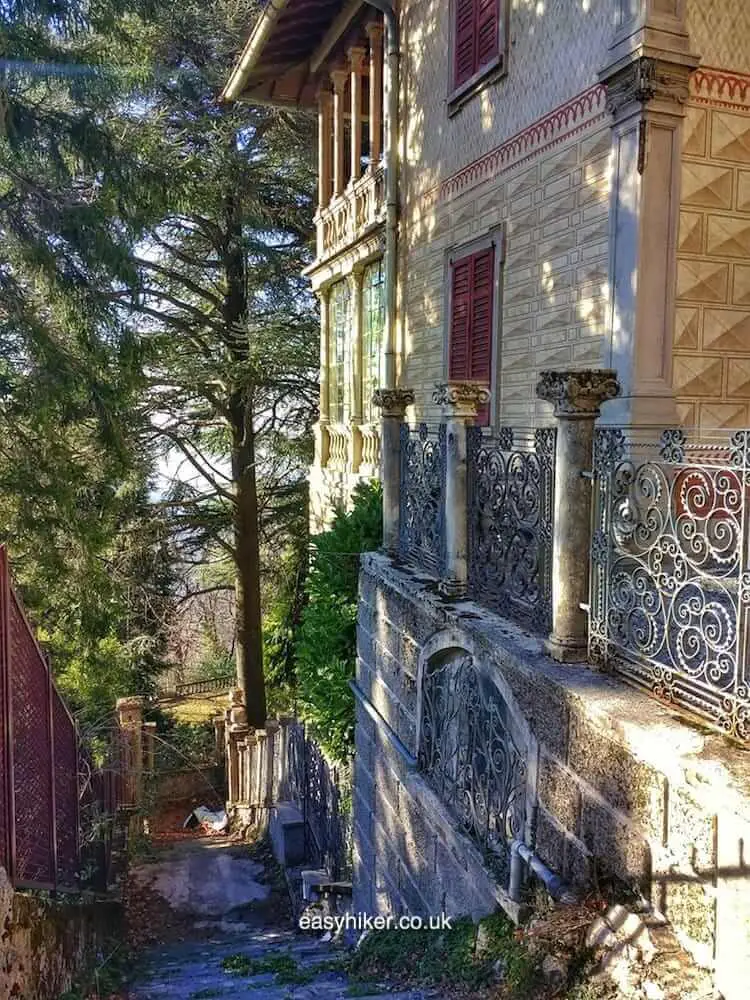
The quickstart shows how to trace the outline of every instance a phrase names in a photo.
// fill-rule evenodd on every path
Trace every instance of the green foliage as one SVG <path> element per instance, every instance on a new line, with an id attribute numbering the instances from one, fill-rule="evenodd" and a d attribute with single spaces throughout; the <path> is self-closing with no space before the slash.
<path id="1" fill-rule="evenodd" d="M 297 692 L 302 715 L 312 726 L 317 738 L 328 753 L 336 759 L 343 760 L 352 753 L 354 729 L 354 702 L 349 683 L 355 672 L 359 555 L 377 549 L 382 543 L 382 501 L 380 487 L 375 485 L 360 485 L 355 492 L 351 512 L 338 511 L 330 530 L 314 537 L 310 572 L 306 584 L 307 604 L 303 610 L 295 644 Z"/>
<path id="2" fill-rule="evenodd" d="M 242 953 L 233 954 L 225 958 L 222 963 L 222 967 L 226 973 L 238 976 L 256 976 L 266 974 L 274 974 L 276 985 L 305 985 L 314 979 L 315 974 L 314 970 L 307 970 L 299 967 L 297 961 L 290 953 L 268 953 L 261 958 L 254 958 Z"/>
<path id="3" fill-rule="evenodd" d="M 468 917 L 454 922 L 451 930 L 439 931 L 426 929 L 410 931 L 392 929 L 371 933 L 353 956 L 350 968 L 352 976 L 360 982 L 385 978 L 404 984 L 475 989 L 490 985 L 495 977 L 495 968 L 498 960 L 504 970 L 503 980 L 507 995 L 519 999 L 531 996 L 537 975 L 535 963 L 522 942 L 517 939 L 515 926 L 504 914 L 496 914 L 475 925 Z"/>

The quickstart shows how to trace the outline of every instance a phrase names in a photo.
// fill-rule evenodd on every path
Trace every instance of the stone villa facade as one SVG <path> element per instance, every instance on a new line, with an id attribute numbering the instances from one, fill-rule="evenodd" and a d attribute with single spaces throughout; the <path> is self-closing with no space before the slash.
<path id="1" fill-rule="evenodd" d="M 412 0 L 399 1 L 271 0 L 256 24 L 222 97 L 317 110 L 319 126 L 317 257 L 308 274 L 321 303 L 321 402 L 311 489 L 314 525 L 321 527 L 360 479 L 383 476 L 385 552 L 365 557 L 361 580 L 355 774 L 355 910 L 486 912 L 498 904 L 522 916 L 521 885 L 533 871 L 558 896 L 610 876 L 638 888 L 649 905 L 666 915 L 699 960 L 713 968 L 726 998 L 744 997 L 750 968 L 750 886 L 744 847 L 750 833 L 750 772 L 741 743 L 750 739 L 749 515 L 750 409 L 750 7 L 742 0 Z"/>

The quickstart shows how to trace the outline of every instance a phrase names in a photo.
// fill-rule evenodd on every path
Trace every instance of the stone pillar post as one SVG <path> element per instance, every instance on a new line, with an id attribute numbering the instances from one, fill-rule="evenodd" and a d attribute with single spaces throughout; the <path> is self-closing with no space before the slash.
<path id="1" fill-rule="evenodd" d="M 378 166 L 382 153 L 383 80 L 383 41 L 384 31 L 382 23 L 378 21 L 373 21 L 367 25 L 367 31 L 369 42 L 370 65 L 369 70 L 369 128 L 370 150 L 370 166 L 372 170 Z"/>
<path id="2" fill-rule="evenodd" d="M 546 653 L 562 663 L 585 659 L 588 637 L 588 619 L 582 605 L 588 604 L 592 489 L 591 480 L 584 475 L 593 469 L 594 425 L 602 403 L 615 398 L 620 390 L 615 371 L 611 370 L 542 371 L 536 392 L 539 398 L 554 404 L 554 413 L 557 423 L 552 568 L 552 632 L 545 644 Z"/>
<path id="3" fill-rule="evenodd" d="M 264 802 L 264 798 L 267 762 L 267 747 L 268 743 L 266 730 L 255 730 L 255 738 L 257 742 L 256 751 L 256 764 L 253 787 L 252 804 L 260 809 Z"/>
<path id="4" fill-rule="evenodd" d="M 144 722 L 143 727 L 144 753 L 144 765 L 145 771 L 149 774 L 153 774 L 155 770 L 155 746 L 157 722 Z"/>
<path id="5" fill-rule="evenodd" d="M 328 428 L 330 417 L 329 372 L 330 326 L 330 294 L 328 288 L 324 288 L 319 291 L 320 313 L 320 384 L 319 407 L 319 420 L 315 427 L 315 438 L 316 464 L 324 469 L 328 464 L 330 449 L 330 438 Z"/>
<path id="6" fill-rule="evenodd" d="M 213 723 L 215 742 L 215 748 L 217 760 L 221 761 L 225 753 L 225 719 L 223 715 L 213 718 Z"/>
<path id="7" fill-rule="evenodd" d="M 318 206 L 320 212 L 328 206 L 331 195 L 331 168 L 332 96 L 329 89 L 322 87 L 318 92 Z"/>
<path id="8" fill-rule="evenodd" d="M 357 265 L 352 272 L 351 279 L 352 304 L 351 349 L 349 355 L 349 391 L 350 407 L 349 418 L 350 440 L 349 471 L 355 473 L 359 471 L 362 458 L 362 437 L 360 426 L 363 420 L 362 389 L 362 322 L 363 268 Z"/>
<path id="9" fill-rule="evenodd" d="M 142 802 L 143 780 L 143 712 L 145 700 L 142 696 L 132 696 L 118 699 L 116 703 L 116 710 L 121 742 L 121 751 L 120 755 L 125 805 L 139 807 Z"/>
<path id="10" fill-rule="evenodd" d="M 366 53 L 365 49 L 360 47 L 351 47 L 348 52 L 350 70 L 351 126 L 351 156 L 350 180 L 353 184 L 361 175 L 362 137 L 362 77 Z"/>
<path id="11" fill-rule="evenodd" d="M 240 767 L 238 743 L 246 737 L 248 730 L 246 710 L 243 703 L 243 691 L 236 689 L 229 693 L 229 707 L 227 714 L 226 734 L 227 738 L 227 778 L 229 803 L 233 805 L 240 801 Z"/>
<path id="12" fill-rule="evenodd" d="M 276 785 L 275 778 L 278 766 L 280 726 L 279 722 L 275 720 L 269 720 L 266 725 L 267 741 L 267 759 L 266 778 L 264 800 L 265 805 L 269 807 L 274 804 L 274 789 Z"/>
<path id="13" fill-rule="evenodd" d="M 440 591 L 448 596 L 455 597 L 465 596 L 468 582 L 468 489 L 467 466 L 467 427 L 474 425 L 479 408 L 488 402 L 490 394 L 485 384 L 469 381 L 450 381 L 436 387 L 433 397 L 434 402 L 442 406 L 446 427 L 446 463 L 444 527 L 445 533 L 445 558 L 444 576 L 439 585 Z"/>
<path id="14" fill-rule="evenodd" d="M 243 771 L 243 782 L 241 787 L 242 801 L 249 806 L 255 806 L 255 792 L 257 781 L 257 775 L 259 764 L 258 741 L 256 732 L 250 732 L 245 739 L 246 754 L 245 759 L 245 767 Z"/>
<path id="15" fill-rule="evenodd" d="M 333 86 L 333 123 L 334 145 L 333 151 L 334 185 L 334 196 L 337 197 L 343 194 L 345 183 L 345 154 L 344 117 L 345 89 L 348 73 L 345 69 L 331 71 L 331 78 Z"/>
<path id="16" fill-rule="evenodd" d="M 397 388 L 380 388 L 373 394 L 373 404 L 381 410 L 381 479 L 383 491 L 383 547 L 386 552 L 393 554 L 397 553 L 399 549 L 401 448 L 400 435 L 406 407 L 413 404 L 415 399 L 413 390 Z"/>

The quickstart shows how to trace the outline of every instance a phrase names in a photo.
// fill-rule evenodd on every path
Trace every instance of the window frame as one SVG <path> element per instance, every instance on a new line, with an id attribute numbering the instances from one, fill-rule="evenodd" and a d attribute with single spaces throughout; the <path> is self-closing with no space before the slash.
<path id="1" fill-rule="evenodd" d="M 453 314 L 453 266 L 468 257 L 486 250 L 494 245 L 493 301 L 491 325 L 491 342 L 489 419 L 487 425 L 481 426 L 484 433 L 491 434 L 497 425 L 500 408 L 500 385 L 502 350 L 503 276 L 506 253 L 506 228 L 504 223 L 493 227 L 484 234 L 468 242 L 451 245 L 444 253 L 444 290 L 443 349 L 443 369 L 445 381 L 449 380 L 450 362 L 451 330 Z"/>
<path id="2" fill-rule="evenodd" d="M 366 355 L 365 351 L 366 335 L 367 300 L 366 281 L 368 272 L 379 266 L 381 276 L 380 283 L 382 302 L 381 300 L 382 323 L 380 331 L 377 355 L 377 375 L 375 389 L 379 388 L 382 380 L 382 357 L 385 328 L 385 259 L 380 256 L 367 261 L 363 267 L 361 282 L 361 312 L 360 323 L 361 335 L 360 368 L 359 374 L 362 398 L 362 412 L 363 424 L 377 424 L 379 419 L 371 401 L 367 398 L 368 378 L 372 374 L 369 363 L 372 359 L 372 355 Z"/>
<path id="3" fill-rule="evenodd" d="M 350 280 L 347 275 L 330 285 L 328 292 L 329 296 L 328 391 L 329 421 L 336 426 L 346 424 L 348 403 L 347 396 L 347 374 L 351 335 L 353 306 Z M 333 379 L 333 373 L 339 371 L 339 363 L 337 353 L 339 342 L 337 334 L 338 330 L 334 317 L 338 304 L 334 305 L 334 294 L 341 294 L 345 304 L 340 328 L 343 332 L 341 360 L 341 378 Z M 339 408 L 339 387 L 341 390 Z M 336 291 L 340 286 L 341 292 Z"/>
<path id="4" fill-rule="evenodd" d="M 498 7 L 498 36 L 497 55 L 477 69 L 473 75 L 460 84 L 456 84 L 457 8 L 457 0 L 450 0 L 450 73 L 447 104 L 449 118 L 454 115 L 477 94 L 507 74 L 510 7 L 510 0 L 496 0 Z"/>

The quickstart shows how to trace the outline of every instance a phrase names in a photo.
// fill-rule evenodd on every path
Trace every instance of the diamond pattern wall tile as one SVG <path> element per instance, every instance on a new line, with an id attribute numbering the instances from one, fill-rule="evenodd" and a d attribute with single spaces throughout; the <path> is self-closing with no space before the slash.
<path id="1" fill-rule="evenodd" d="M 675 347 L 686 350 L 695 350 L 699 348 L 699 322 L 700 316 L 698 308 L 677 308 L 676 313 L 676 327 L 674 343 Z"/>
<path id="2" fill-rule="evenodd" d="M 750 118 L 732 113 L 715 111 L 712 116 L 713 120 L 711 138 L 711 155 L 715 158 L 733 160 L 745 164 L 750 163 Z"/>
<path id="3" fill-rule="evenodd" d="M 750 267 L 745 265 L 734 265 L 732 302 L 737 305 L 750 305 Z"/>
<path id="4" fill-rule="evenodd" d="M 739 397 L 743 399 L 750 399 L 750 359 L 744 359 L 732 358 L 728 366 L 728 384 L 727 393 L 730 398 Z"/>
<path id="5" fill-rule="evenodd" d="M 737 208 L 739 211 L 750 212 L 750 171 L 739 170 L 738 172 L 737 191 Z"/>
<path id="6" fill-rule="evenodd" d="M 673 368 L 673 380 L 675 392 L 679 395 L 690 396 L 715 396 L 721 394 L 723 364 L 722 359 L 707 356 L 675 354 Z"/>
<path id="7" fill-rule="evenodd" d="M 741 310 L 721 309 L 706 309 L 704 316 L 703 345 L 704 349 L 729 353 L 745 353 L 750 354 L 750 312 Z"/>
<path id="8" fill-rule="evenodd" d="M 701 253 L 703 249 L 704 216 L 698 213 L 686 212 L 680 212 L 680 218 L 678 244 L 679 252 L 694 254 Z"/>
<path id="9" fill-rule="evenodd" d="M 699 419 L 701 428 L 742 428 L 748 426 L 748 404 L 726 404 L 705 402 L 700 404 L 700 415 Z"/>
<path id="10" fill-rule="evenodd" d="M 703 109 L 691 105 L 687 110 L 685 120 L 683 124 L 683 153 L 687 155 L 704 156 L 705 152 L 707 131 L 707 112 Z"/>
<path id="11" fill-rule="evenodd" d="M 716 216 L 710 215 L 708 219 L 707 244 L 707 253 L 711 255 L 739 257 L 746 258 L 750 255 L 750 218 Z"/>
<path id="12" fill-rule="evenodd" d="M 726 302 L 729 271 L 726 264 L 707 261 L 678 260 L 677 296 L 679 299 L 694 300 L 705 302 Z"/>
<path id="13" fill-rule="evenodd" d="M 730 208 L 732 197 L 732 170 L 726 167 L 713 165 L 705 163 L 688 161 L 683 164 L 682 177 L 682 204 L 692 206 L 702 206 L 710 208 Z"/>

